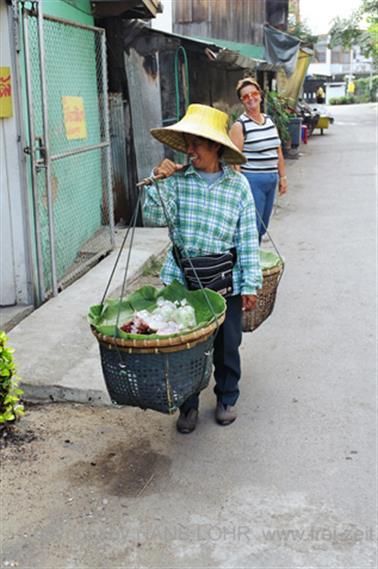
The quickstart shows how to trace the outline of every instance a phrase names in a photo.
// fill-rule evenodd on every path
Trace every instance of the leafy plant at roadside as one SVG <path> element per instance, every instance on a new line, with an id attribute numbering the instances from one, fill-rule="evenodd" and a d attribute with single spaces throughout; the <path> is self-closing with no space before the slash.
<path id="1" fill-rule="evenodd" d="M 289 123 L 291 116 L 287 110 L 287 104 L 286 100 L 277 93 L 268 91 L 264 93 L 267 101 L 267 112 L 271 117 L 277 128 L 282 144 L 285 145 L 290 141 L 290 136 L 288 128 Z"/>
<path id="2" fill-rule="evenodd" d="M 152 256 L 148 262 L 144 267 L 142 272 L 142 276 L 146 277 L 149 276 L 159 276 L 163 263 L 162 259 L 155 256 Z"/>
<path id="3" fill-rule="evenodd" d="M 330 105 L 344 105 L 353 104 L 366 103 L 370 101 L 369 96 L 365 95 L 360 95 L 362 96 L 343 96 L 335 98 L 331 98 L 330 101 Z"/>
<path id="4" fill-rule="evenodd" d="M 356 88 L 356 96 L 361 97 L 364 102 L 370 102 L 368 101 L 374 102 L 377 100 L 378 84 L 378 75 L 375 76 L 357 79 L 355 82 Z"/>
<path id="5" fill-rule="evenodd" d="M 13 357 L 14 349 L 7 345 L 8 339 L 4 332 L 0 330 L 0 428 L 3 427 L 24 415 L 24 408 L 20 401 L 20 397 L 23 392 L 18 386 L 19 379 L 16 373 L 16 368 Z"/>
<path id="6" fill-rule="evenodd" d="M 354 104 L 355 102 L 355 98 L 352 96 L 341 96 L 339 97 L 331 98 L 329 102 L 330 102 L 330 105 L 339 105 Z"/>

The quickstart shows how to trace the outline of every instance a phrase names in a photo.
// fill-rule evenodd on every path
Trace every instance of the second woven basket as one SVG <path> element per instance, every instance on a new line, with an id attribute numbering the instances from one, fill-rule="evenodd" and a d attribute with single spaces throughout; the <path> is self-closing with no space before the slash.
<path id="1" fill-rule="evenodd" d="M 269 317 L 273 310 L 275 302 L 278 287 L 284 268 L 284 263 L 270 269 L 266 269 L 262 270 L 263 278 L 262 288 L 258 290 L 256 308 L 249 312 L 243 312 L 243 332 L 253 332 Z"/>

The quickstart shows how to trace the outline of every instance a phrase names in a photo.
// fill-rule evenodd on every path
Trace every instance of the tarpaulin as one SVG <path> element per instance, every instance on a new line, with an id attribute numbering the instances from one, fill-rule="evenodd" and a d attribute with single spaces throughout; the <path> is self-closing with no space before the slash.
<path id="1" fill-rule="evenodd" d="M 265 51 L 264 58 L 268 63 L 277 64 L 281 64 L 287 76 L 291 76 L 294 72 L 296 67 L 298 53 L 300 45 L 300 39 L 280 31 L 268 25 L 264 25 L 264 45 Z"/>
<path id="2" fill-rule="evenodd" d="M 308 67 L 310 63 L 313 53 L 311 49 L 301 48 L 298 55 L 297 60 L 296 67 L 294 73 L 288 78 L 286 83 L 280 93 L 282 95 L 288 99 L 289 106 L 295 107 L 297 100 L 304 82 Z"/>

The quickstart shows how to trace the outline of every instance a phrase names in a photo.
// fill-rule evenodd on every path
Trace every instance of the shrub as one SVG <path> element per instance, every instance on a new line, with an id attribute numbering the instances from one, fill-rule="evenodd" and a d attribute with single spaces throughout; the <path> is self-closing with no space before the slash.
<path id="1" fill-rule="evenodd" d="M 264 93 L 267 98 L 267 112 L 271 117 L 274 123 L 277 128 L 281 142 L 285 146 L 290 140 L 290 134 L 288 128 L 289 123 L 291 116 L 288 112 L 287 101 L 276 92 L 270 92 L 268 91 Z"/>
<path id="2" fill-rule="evenodd" d="M 13 358 L 14 349 L 7 345 L 8 338 L 4 332 L 0 330 L 0 428 L 3 427 L 24 415 L 24 408 L 20 401 L 20 397 L 23 392 L 18 386 L 19 379 L 16 373 L 16 367 Z"/>
<path id="3" fill-rule="evenodd" d="M 353 104 L 361 102 L 357 97 L 353 96 L 340 96 L 342 97 L 335 98 L 331 98 L 330 100 L 330 104 L 333 105 L 340 105 Z"/>
<path id="4" fill-rule="evenodd" d="M 356 95 L 359 96 L 364 97 L 364 99 L 368 98 L 369 99 L 362 102 L 371 102 L 369 101 L 375 102 L 376 98 L 376 94 L 378 89 L 378 74 L 369 78 L 369 77 L 357 79 L 355 82 L 356 86 Z"/>
<path id="5" fill-rule="evenodd" d="M 378 86 L 378 76 L 374 76 L 370 82 L 370 78 L 363 78 L 356 80 L 356 91 L 355 95 L 351 96 L 347 96 L 335 98 L 330 99 L 330 105 L 341 104 L 366 103 L 371 102 L 375 102 L 377 98 Z"/>
<path id="6" fill-rule="evenodd" d="M 144 267 L 142 272 L 142 276 L 146 277 L 149 276 L 158 277 L 162 268 L 163 264 L 163 259 L 155 256 L 152 256 L 149 260 Z"/>
<path id="7" fill-rule="evenodd" d="M 330 104 L 333 105 L 340 105 L 345 104 L 345 101 L 346 97 L 344 96 L 340 97 L 338 97 L 332 98 L 330 100 Z"/>
<path id="8" fill-rule="evenodd" d="M 359 95 L 355 97 L 357 103 L 367 103 L 372 101 L 372 100 L 368 94 L 363 94 L 365 95 Z"/>

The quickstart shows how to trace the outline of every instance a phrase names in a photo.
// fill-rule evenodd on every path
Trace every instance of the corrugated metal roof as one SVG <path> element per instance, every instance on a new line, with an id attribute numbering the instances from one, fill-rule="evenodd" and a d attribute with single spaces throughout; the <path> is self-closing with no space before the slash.
<path id="1" fill-rule="evenodd" d="M 127 19 L 136 18 L 147 18 L 145 19 L 155 18 L 158 13 L 163 13 L 162 5 L 160 0 L 91 0 L 93 15 L 97 18 L 120 16 Z"/>
<path id="2" fill-rule="evenodd" d="M 245 57 L 256 60 L 264 61 L 264 47 L 259 45 L 240 43 L 221 39 L 204 37 L 194 37 L 196 39 L 211 43 L 218 46 L 229 50 L 238 52 Z"/>
<path id="3" fill-rule="evenodd" d="M 200 37 L 191 37 L 180 34 L 167 32 L 155 29 L 150 30 L 167 36 L 174 37 L 190 42 L 194 44 L 208 47 L 211 51 L 213 57 L 209 57 L 215 62 L 222 63 L 234 68 L 250 69 L 269 70 L 276 70 L 278 67 L 265 61 L 262 57 L 264 50 L 263 46 L 259 46 L 251 44 L 245 44 L 212 38 Z"/>
<path id="4" fill-rule="evenodd" d="M 225 63 L 232 66 L 244 69 L 263 70 L 275 70 L 278 68 L 273 64 L 266 62 L 266 61 L 244 56 L 240 52 L 227 49 L 223 47 L 216 55 L 216 61 L 220 63 Z"/>

